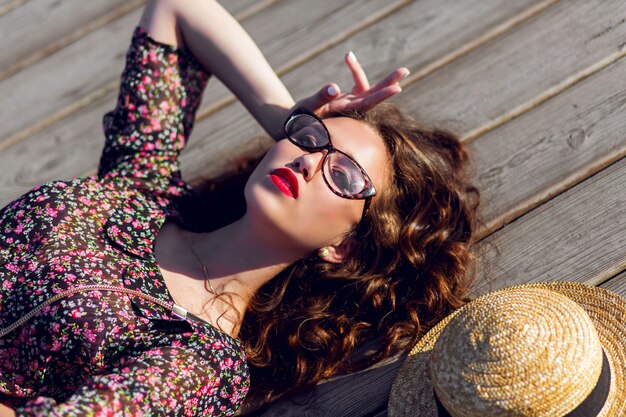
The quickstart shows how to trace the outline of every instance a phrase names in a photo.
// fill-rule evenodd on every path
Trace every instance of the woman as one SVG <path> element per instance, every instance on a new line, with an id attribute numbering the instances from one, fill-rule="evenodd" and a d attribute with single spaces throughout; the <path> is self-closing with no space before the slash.
<path id="1" fill-rule="evenodd" d="M 463 303 L 470 276 L 473 205 L 462 171 L 466 156 L 458 141 L 446 133 L 424 130 L 392 107 L 371 107 L 400 91 L 398 82 L 408 72 L 401 68 L 372 88 L 356 60 L 346 57 L 356 83 L 351 94 L 342 95 L 334 83 L 296 104 L 246 33 L 216 2 L 203 0 L 150 0 L 133 36 L 116 109 L 104 116 L 106 141 L 97 176 L 41 185 L 0 211 L 0 404 L 0 415 L 230 415 L 244 400 L 251 382 L 251 400 L 265 401 L 339 372 L 362 368 L 405 346 L 445 314 Z M 210 73 L 218 77 L 230 88 L 271 136 L 278 140 L 244 184 L 245 206 L 241 217 L 223 222 L 212 213 L 228 203 L 210 194 L 211 207 L 206 209 L 180 176 L 177 158 L 192 128 L 193 118 Z M 374 337 L 381 341 L 378 351 L 355 360 L 355 346 Z"/>

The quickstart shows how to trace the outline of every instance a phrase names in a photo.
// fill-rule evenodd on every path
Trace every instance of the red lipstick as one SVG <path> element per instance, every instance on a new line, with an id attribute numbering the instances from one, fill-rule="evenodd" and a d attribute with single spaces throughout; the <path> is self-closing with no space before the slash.
<path id="1" fill-rule="evenodd" d="M 298 197 L 299 187 L 298 181 L 294 173 L 290 169 L 286 168 L 279 168 L 272 171 L 269 175 L 271 179 L 280 191 L 286 195 L 295 199 Z"/>

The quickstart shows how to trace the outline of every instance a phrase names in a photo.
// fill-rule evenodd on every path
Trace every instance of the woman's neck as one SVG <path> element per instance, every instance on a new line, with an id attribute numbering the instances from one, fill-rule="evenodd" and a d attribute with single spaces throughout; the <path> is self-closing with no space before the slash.
<path id="1" fill-rule="evenodd" d="M 194 233 L 176 227 L 166 232 L 162 243 L 157 246 L 157 258 L 169 290 L 176 303 L 214 324 L 219 325 L 232 335 L 236 335 L 251 296 L 262 286 L 291 263 L 306 254 L 303 250 L 298 251 L 293 245 L 281 244 L 281 240 L 273 233 L 255 229 L 245 216 L 239 220 L 213 232 L 205 233 Z M 218 294 L 225 294 L 217 298 L 210 292 L 210 287 Z M 222 317 L 220 322 L 216 323 L 218 317 Z M 205 284 L 208 278 L 210 285 Z"/>

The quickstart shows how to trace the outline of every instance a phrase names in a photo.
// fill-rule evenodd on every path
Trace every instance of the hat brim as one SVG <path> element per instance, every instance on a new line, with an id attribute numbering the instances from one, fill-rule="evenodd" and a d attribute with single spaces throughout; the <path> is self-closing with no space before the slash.
<path id="1" fill-rule="evenodd" d="M 616 294 L 598 287 L 572 282 L 547 282 L 526 284 L 510 287 L 495 292 L 510 291 L 519 288 L 543 288 L 559 293 L 573 300 L 585 310 L 593 322 L 608 360 L 611 371 L 611 383 L 607 400 L 598 417 L 626 415 L 626 382 L 624 377 L 626 365 L 626 299 Z M 390 417 L 416 416 L 423 417 L 438 417 L 433 386 L 431 382 L 429 365 L 430 355 L 439 336 L 448 324 L 465 306 L 446 317 L 421 338 L 411 350 L 397 375 L 392 387 L 387 410 Z"/>

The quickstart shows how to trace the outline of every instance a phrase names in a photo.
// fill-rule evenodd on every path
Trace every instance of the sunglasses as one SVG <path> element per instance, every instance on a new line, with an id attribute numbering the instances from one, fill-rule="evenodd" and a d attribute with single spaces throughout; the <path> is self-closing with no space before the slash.
<path id="1" fill-rule="evenodd" d="M 284 130 L 286 137 L 295 145 L 308 152 L 314 152 L 327 151 L 322 162 L 322 175 L 325 182 L 332 192 L 343 198 L 350 199 L 365 199 L 363 217 L 367 213 L 371 199 L 376 193 L 373 183 L 363 168 L 351 157 L 333 146 L 327 128 L 319 117 L 306 109 L 298 108 L 286 120 Z"/>

